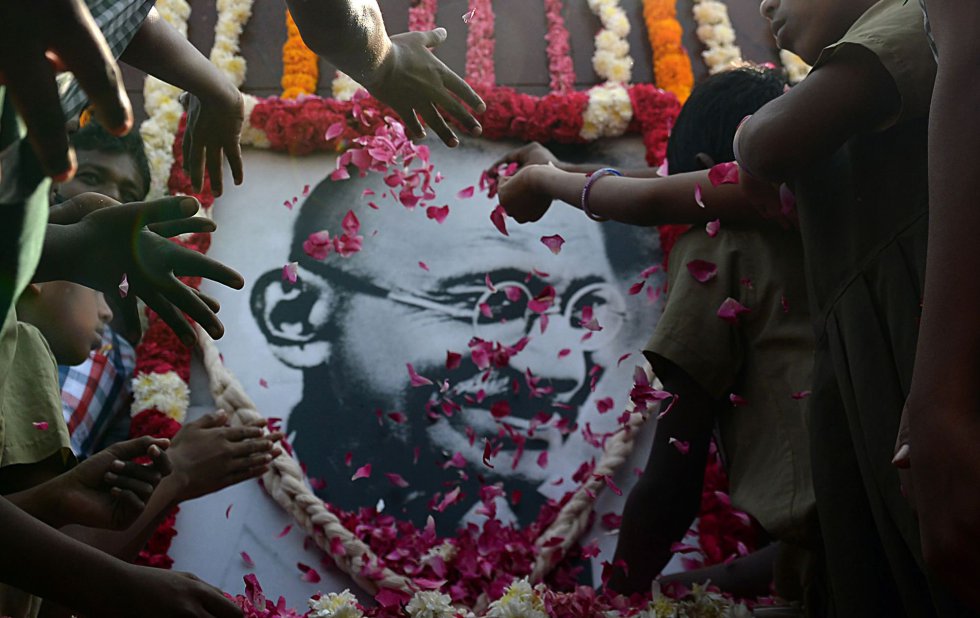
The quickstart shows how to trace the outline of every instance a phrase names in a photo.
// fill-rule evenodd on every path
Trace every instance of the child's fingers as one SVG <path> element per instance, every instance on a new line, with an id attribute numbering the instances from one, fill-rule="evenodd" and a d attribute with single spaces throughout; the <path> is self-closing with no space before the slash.
<path id="1" fill-rule="evenodd" d="M 104 477 L 106 482 L 114 489 L 118 489 L 132 492 L 144 501 L 149 499 L 155 489 L 155 485 L 131 477 L 118 475 L 111 472 L 107 472 Z"/>
<path id="2" fill-rule="evenodd" d="M 267 453 L 273 449 L 274 445 L 272 441 L 264 439 L 251 439 L 233 443 L 228 446 L 228 453 L 235 458 L 243 458 L 256 453 Z"/>
<path id="3" fill-rule="evenodd" d="M 141 456 L 147 455 L 151 446 L 156 446 L 160 449 L 165 449 L 169 447 L 170 441 L 166 439 L 143 436 L 141 437 L 116 443 L 107 448 L 106 451 L 112 454 L 115 459 L 124 462 Z"/>
<path id="4" fill-rule="evenodd" d="M 132 462 L 123 462 L 116 459 L 110 467 L 108 472 L 119 477 L 133 478 L 141 482 L 145 482 L 154 486 L 159 483 L 163 476 L 157 468 L 153 465 L 145 465 Z M 157 452 L 162 456 L 162 451 Z"/>
<path id="5" fill-rule="evenodd" d="M 145 508 L 146 503 L 131 491 L 116 486 L 111 488 L 110 492 L 122 508 L 128 513 L 136 515 L 142 512 Z M 121 528 L 127 528 L 133 518 L 127 518 L 127 521 L 119 522 Z"/>
<path id="6" fill-rule="evenodd" d="M 257 427 L 248 425 L 240 425 L 242 426 L 228 427 L 223 430 L 223 438 L 228 441 L 234 443 L 233 447 L 238 446 L 244 441 L 252 440 L 264 437 L 264 431 L 261 427 Z"/>
<path id="7" fill-rule="evenodd" d="M 153 444 L 149 449 L 149 454 L 153 461 L 152 466 L 163 478 L 168 475 L 173 471 L 172 463 L 167 453 Z"/>

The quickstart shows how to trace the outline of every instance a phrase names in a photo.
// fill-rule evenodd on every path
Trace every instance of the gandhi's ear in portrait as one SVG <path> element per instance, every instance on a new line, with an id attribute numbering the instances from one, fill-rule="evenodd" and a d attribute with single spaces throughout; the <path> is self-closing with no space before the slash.
<path id="1" fill-rule="evenodd" d="M 287 366 L 300 369 L 325 364 L 329 359 L 331 348 L 328 335 L 329 325 L 330 292 L 320 287 L 304 283 L 301 277 L 295 284 L 283 281 L 281 268 L 264 273 L 256 282 L 252 290 L 250 301 L 251 312 L 274 355 Z"/>

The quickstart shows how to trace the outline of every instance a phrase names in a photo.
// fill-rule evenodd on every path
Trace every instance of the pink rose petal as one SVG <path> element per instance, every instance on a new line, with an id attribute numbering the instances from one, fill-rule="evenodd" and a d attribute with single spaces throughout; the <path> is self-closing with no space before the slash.
<path id="1" fill-rule="evenodd" d="M 243 550 L 240 554 L 242 561 L 246 567 L 250 569 L 255 567 L 255 563 L 248 553 Z"/>
<path id="2" fill-rule="evenodd" d="M 445 365 L 447 370 L 451 370 L 455 369 L 459 367 L 461 363 L 462 355 L 458 353 L 450 351 L 447 351 L 446 361 Z"/>
<path id="3" fill-rule="evenodd" d="M 446 494 L 439 503 L 434 506 L 433 509 L 438 512 L 443 512 L 448 507 L 461 499 L 461 488 L 458 486 Z"/>
<path id="4" fill-rule="evenodd" d="M 721 224 L 719 219 L 715 219 L 717 220 L 709 221 L 706 225 L 706 232 L 708 236 L 712 238 L 716 237 L 720 230 Z"/>
<path id="5" fill-rule="evenodd" d="M 126 298 L 128 294 L 129 290 L 129 285 L 126 273 L 124 273 L 120 282 L 118 286 L 119 292 L 121 298 Z"/>
<path id="6" fill-rule="evenodd" d="M 748 405 L 748 400 L 734 393 L 729 394 L 729 399 L 733 407 L 740 407 Z"/>
<path id="7" fill-rule="evenodd" d="M 364 189 L 362 193 L 362 197 L 371 197 L 376 195 L 376 193 L 373 189 L 367 188 L 365 189 Z"/>
<path id="8" fill-rule="evenodd" d="M 260 387 L 264 388 L 268 388 L 269 387 L 268 382 L 263 378 L 259 378 L 259 383 Z"/>
<path id="9" fill-rule="evenodd" d="M 510 236 L 506 228 L 506 220 L 505 222 L 506 212 L 501 205 L 497 205 L 489 216 L 491 220 L 500 233 L 506 236 Z"/>
<path id="10" fill-rule="evenodd" d="M 400 474 L 388 472 L 385 476 L 391 484 L 397 487 L 401 488 L 405 488 L 409 486 L 409 484 Z"/>
<path id="11" fill-rule="evenodd" d="M 546 286 L 540 293 L 528 302 L 528 309 L 536 313 L 544 313 L 552 306 L 556 297 L 556 289 L 552 286 Z"/>
<path id="12" fill-rule="evenodd" d="M 428 218 L 436 221 L 437 223 L 442 224 L 446 219 L 450 210 L 448 204 L 441 207 L 429 206 L 426 210 L 426 214 Z"/>
<path id="13" fill-rule="evenodd" d="M 495 467 L 490 463 L 490 459 L 493 454 L 493 449 L 492 444 L 489 440 L 485 440 L 485 444 L 483 456 L 482 460 L 483 464 L 489 468 L 493 469 Z"/>
<path id="14" fill-rule="evenodd" d="M 292 525 L 288 525 L 284 527 L 284 528 L 277 536 L 277 538 L 282 538 L 289 534 L 292 528 Z"/>
<path id="15" fill-rule="evenodd" d="M 462 19 L 465 24 L 469 24 L 474 18 L 476 14 L 476 10 L 475 8 L 466 12 L 462 17 Z"/>
<path id="16" fill-rule="evenodd" d="M 328 230 L 322 230 L 310 234 L 303 244 L 304 253 L 315 260 L 322 260 L 326 259 L 332 249 L 332 242 Z"/>
<path id="17" fill-rule="evenodd" d="M 717 317 L 732 324 L 737 324 L 739 319 L 739 315 L 752 311 L 729 296 L 723 302 L 717 311 Z"/>
<path id="18" fill-rule="evenodd" d="M 47 431 L 49 428 L 49 423 L 46 421 L 37 421 L 32 423 L 34 428 L 39 431 Z"/>
<path id="19" fill-rule="evenodd" d="M 372 464 L 368 463 L 358 468 L 352 476 L 350 481 L 355 481 L 364 478 L 370 478 L 372 471 Z"/>
<path id="20" fill-rule="evenodd" d="M 424 386 L 433 384 L 432 380 L 418 374 L 411 363 L 406 363 L 411 385 L 414 387 Z"/>
<path id="21" fill-rule="evenodd" d="M 354 235 L 358 233 L 360 229 L 360 222 L 352 210 L 348 210 L 342 221 L 342 228 L 347 234 Z"/>
<path id="22" fill-rule="evenodd" d="M 709 171 L 708 176 L 712 186 L 716 187 L 723 184 L 739 184 L 739 169 L 737 163 L 732 162 L 722 163 L 713 166 Z"/>
<path id="23" fill-rule="evenodd" d="M 325 141 L 330 141 L 340 136 L 343 132 L 345 127 L 344 123 L 340 122 L 335 122 L 329 126 L 324 136 Z"/>
<path id="24" fill-rule="evenodd" d="M 614 399 L 611 397 L 606 397 L 596 401 L 596 404 L 599 414 L 604 414 L 610 411 L 614 406 Z"/>
<path id="25" fill-rule="evenodd" d="M 795 400 L 800 400 L 804 399 L 808 397 L 812 394 L 810 390 L 804 390 L 792 394 L 792 398 Z"/>
<path id="26" fill-rule="evenodd" d="M 619 357 L 617 361 L 617 367 L 621 365 L 623 361 L 624 361 L 632 355 L 632 353 L 626 353 Z"/>
<path id="27" fill-rule="evenodd" d="M 511 414 L 511 404 L 503 399 L 502 401 L 498 401 L 491 405 L 490 412 L 494 419 L 500 420 L 507 417 Z"/>
<path id="28" fill-rule="evenodd" d="M 546 246 L 550 249 L 553 254 L 558 255 L 560 252 L 565 241 L 561 235 L 556 234 L 551 236 L 542 236 L 540 240 Z"/>
<path id="29" fill-rule="evenodd" d="M 702 196 L 702 189 L 700 184 L 696 184 L 694 195 L 696 203 L 702 208 L 706 207 L 703 201 Z"/>
<path id="30" fill-rule="evenodd" d="M 692 277 L 700 283 L 706 283 L 717 277 L 717 267 L 714 263 L 699 259 L 695 259 L 687 263 L 687 268 Z"/>
<path id="31" fill-rule="evenodd" d="M 486 286 L 491 293 L 496 293 L 497 290 L 490 278 L 489 273 L 485 273 L 485 282 Z"/>
<path id="32" fill-rule="evenodd" d="M 317 583 L 321 581 L 321 577 L 316 570 L 302 563 L 297 563 L 297 567 L 302 573 L 301 579 L 305 582 L 312 583 Z"/>
<path id="33" fill-rule="evenodd" d="M 543 469 L 547 468 L 548 464 L 548 451 L 541 451 L 537 458 L 536 462 L 539 467 Z"/>
<path id="34" fill-rule="evenodd" d="M 430 270 L 427 264 L 423 261 L 418 261 L 418 265 L 421 269 L 426 271 L 430 271 Z"/>
<path id="35" fill-rule="evenodd" d="M 639 294 L 645 285 L 645 281 L 640 281 L 640 282 L 633 284 L 629 289 L 628 293 L 631 295 L 635 295 Z"/>
<path id="36" fill-rule="evenodd" d="M 229 519 L 231 510 L 232 510 L 233 504 L 229 504 L 227 508 L 226 509 L 225 515 L 226 519 Z"/>
<path id="37" fill-rule="evenodd" d="M 571 354 L 571 349 L 567 348 L 564 348 L 558 351 L 558 359 L 563 358 Z"/>
<path id="38" fill-rule="evenodd" d="M 689 442 L 677 440 L 676 438 L 671 437 L 668 443 L 675 447 L 678 452 L 683 455 L 689 454 L 690 446 Z"/>
<path id="39" fill-rule="evenodd" d="M 346 167 L 341 166 L 336 169 L 330 176 L 332 181 L 340 181 L 349 179 L 350 175 Z"/>
<path id="40" fill-rule="evenodd" d="M 283 268 L 282 273 L 282 280 L 287 281 L 291 283 L 296 283 L 298 276 L 298 262 L 291 262 L 286 264 Z"/>
<path id="41" fill-rule="evenodd" d="M 470 186 L 460 190 L 457 194 L 457 198 L 461 199 L 465 199 L 472 198 L 475 192 L 475 186 Z"/>
<path id="42" fill-rule="evenodd" d="M 303 188 L 302 195 L 303 197 L 307 197 L 310 194 L 311 188 L 309 184 L 305 184 Z"/>

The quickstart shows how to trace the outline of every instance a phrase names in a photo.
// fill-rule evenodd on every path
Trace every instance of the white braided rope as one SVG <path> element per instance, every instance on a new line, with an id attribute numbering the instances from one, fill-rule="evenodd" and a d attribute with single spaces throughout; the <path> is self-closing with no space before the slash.
<path id="1" fill-rule="evenodd" d="M 632 411 L 628 421 L 622 428 L 607 439 L 602 456 L 590 478 L 578 488 L 571 498 L 563 507 L 552 524 L 537 539 L 538 554 L 530 577 L 531 583 L 536 583 L 545 577 L 561 558 L 581 537 L 589 529 L 589 520 L 596 500 L 606 485 L 604 476 L 612 477 L 629 457 L 633 450 L 637 433 L 649 416 L 644 412 Z M 545 543 L 557 537 L 562 539 L 560 543 L 545 547 Z"/>
<path id="2" fill-rule="evenodd" d="M 361 588 L 372 594 L 383 588 L 403 591 L 409 594 L 415 592 L 411 580 L 386 568 L 368 546 L 349 531 L 312 491 L 299 464 L 292 456 L 284 452 L 272 462 L 270 470 L 262 478 L 266 491 L 287 512 L 293 516 L 298 523 L 334 561 L 341 570 L 350 575 Z M 240 383 L 221 361 L 220 353 L 214 342 L 200 327 L 196 326 L 199 343 L 212 394 L 217 408 L 225 410 L 235 424 L 249 423 L 262 417 Z M 361 566 L 376 565 L 380 578 L 370 579 L 361 575 Z M 344 549 L 343 555 L 336 555 L 331 552 L 332 539 L 339 539 Z"/>

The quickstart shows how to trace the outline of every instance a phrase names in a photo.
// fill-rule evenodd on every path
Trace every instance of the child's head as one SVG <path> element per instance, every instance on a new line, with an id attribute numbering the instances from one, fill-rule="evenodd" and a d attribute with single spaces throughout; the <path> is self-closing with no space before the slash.
<path id="1" fill-rule="evenodd" d="M 17 302 L 17 315 L 19 319 L 36 326 L 48 342 L 59 364 L 76 365 L 84 361 L 92 350 L 100 347 L 103 328 L 112 318 L 112 313 L 101 293 L 81 285 L 63 281 L 30 284 Z"/>
<path id="2" fill-rule="evenodd" d="M 780 71 L 756 66 L 746 66 L 725 71 L 711 76 L 695 87 L 676 120 L 669 139 L 667 153 L 668 169 L 671 174 L 690 172 L 708 168 L 717 163 L 735 160 L 732 144 L 735 132 L 743 119 L 782 94 L 786 85 L 785 79 Z"/>
<path id="3" fill-rule="evenodd" d="M 780 48 L 792 51 L 811 64 L 816 61 L 822 49 L 837 42 L 866 10 L 879 0 L 762 0 L 759 13 L 770 22 L 770 28 Z"/>
<path id="4" fill-rule="evenodd" d="M 141 201 L 147 196 L 150 183 L 150 171 L 143 144 L 138 132 L 134 131 L 123 137 L 113 136 L 94 121 L 90 121 L 71 137 L 71 143 L 76 151 L 78 167 L 76 174 L 70 181 L 62 183 L 55 188 L 57 194 L 66 199 L 87 192 L 99 193 L 123 203 Z"/>

